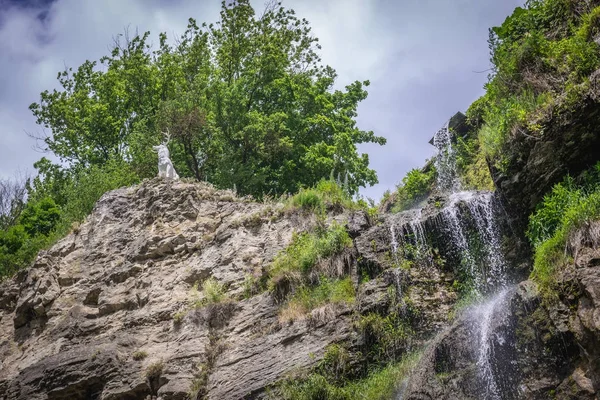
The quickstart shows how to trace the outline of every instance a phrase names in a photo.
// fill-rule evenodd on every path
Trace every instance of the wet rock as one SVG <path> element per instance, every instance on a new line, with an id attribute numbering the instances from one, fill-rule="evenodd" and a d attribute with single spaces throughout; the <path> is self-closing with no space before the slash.
<path id="1" fill-rule="evenodd" d="M 477 329 L 477 312 L 467 311 L 449 328 L 435 338 L 425 352 L 420 364 L 412 374 L 404 394 L 403 400 L 440 399 L 477 399 L 481 398 L 500 399 L 596 399 L 600 388 L 600 344 L 598 289 L 600 283 L 596 258 L 597 250 L 592 243 L 580 247 L 579 256 L 559 274 L 553 297 L 544 299 L 533 281 L 524 281 L 511 291 L 507 299 L 504 316 L 495 315 L 487 335 L 489 339 L 490 368 L 486 370 L 481 364 L 482 332 Z M 499 389 L 494 396 L 493 387 Z"/>

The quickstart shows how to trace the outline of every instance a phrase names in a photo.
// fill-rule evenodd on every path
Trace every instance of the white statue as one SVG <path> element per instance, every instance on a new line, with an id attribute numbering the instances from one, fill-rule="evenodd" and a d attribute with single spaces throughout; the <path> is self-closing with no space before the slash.
<path id="1" fill-rule="evenodd" d="M 167 128 L 167 133 L 162 132 L 164 136 L 165 134 L 166 141 L 158 146 L 153 146 L 153 148 L 158 154 L 158 169 L 159 171 L 158 176 L 162 178 L 173 179 L 178 180 L 179 178 L 170 159 L 170 154 L 167 145 L 170 139 L 170 135 Z"/>

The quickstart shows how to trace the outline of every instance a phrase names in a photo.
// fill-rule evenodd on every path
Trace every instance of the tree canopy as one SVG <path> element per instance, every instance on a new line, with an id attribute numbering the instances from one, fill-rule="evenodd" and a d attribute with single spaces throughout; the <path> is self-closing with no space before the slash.
<path id="1" fill-rule="evenodd" d="M 298 18 L 294 12 L 273 1 L 258 16 L 248 0 L 238 0 L 231 4 L 222 3 L 219 21 L 214 24 L 200 24 L 190 18 L 186 31 L 172 42 L 162 32 L 155 48 L 149 32 L 117 35 L 110 54 L 96 61 L 86 61 L 77 68 L 67 68 L 57 75 L 61 89 L 41 92 L 40 101 L 29 106 L 39 124 L 51 133 L 41 138 L 44 148 L 62 161 L 55 164 L 44 157 L 35 164 L 39 176 L 24 182 L 0 182 L 0 279 L 29 264 L 39 250 L 76 227 L 104 192 L 157 175 L 157 156 L 151 148 L 163 140 L 161 132 L 168 131 L 173 135 L 169 145 L 172 160 L 180 176 L 209 182 L 219 188 L 236 188 L 238 193 L 258 197 L 294 193 L 303 187 L 309 187 L 330 176 L 344 177 L 344 190 L 349 194 L 357 193 L 359 187 L 378 182 L 375 172 L 369 168 L 368 156 L 357 152 L 358 143 L 385 143 L 385 139 L 358 128 L 356 122 L 358 104 L 367 97 L 368 81 L 351 83 L 342 90 L 334 90 L 335 69 L 320 63 L 318 38 L 313 37 L 308 21 Z"/>
<path id="2" fill-rule="evenodd" d="M 131 37 L 127 33 L 116 37 L 112 52 L 98 61 L 87 61 L 75 70 L 69 68 L 57 75 L 62 89 L 42 92 L 40 102 L 30 106 L 39 124 L 51 130 L 52 134 L 44 138 L 45 146 L 71 168 L 84 168 L 94 165 L 103 165 L 112 159 L 125 160 L 141 179 L 156 175 L 156 158 L 150 147 L 161 142 L 161 131 L 169 130 L 174 136 L 170 146 L 173 162 L 181 176 L 205 180 L 223 188 L 236 187 L 239 193 L 259 196 L 296 192 L 300 187 L 313 185 L 331 173 L 347 175 L 351 192 L 377 182 L 376 172 L 369 168 L 368 156 L 357 152 L 358 143 L 385 143 L 385 139 L 357 128 L 356 121 L 358 103 L 367 97 L 368 81 L 351 83 L 343 90 L 333 90 L 336 74 L 333 68 L 320 64 L 318 39 L 312 36 L 309 22 L 275 2 L 269 3 L 261 15 L 257 15 L 248 0 L 240 0 L 232 4 L 222 3 L 219 23 L 199 25 L 191 18 L 185 32 L 171 45 L 165 33 L 160 33 L 158 49 L 151 48 L 149 32 Z"/>

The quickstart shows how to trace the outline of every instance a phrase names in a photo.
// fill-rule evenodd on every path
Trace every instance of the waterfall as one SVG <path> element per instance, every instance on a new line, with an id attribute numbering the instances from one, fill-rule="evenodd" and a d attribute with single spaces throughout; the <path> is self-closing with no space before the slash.
<path id="1" fill-rule="evenodd" d="M 437 172 L 437 184 L 440 189 L 454 192 L 460 190 L 460 183 L 457 176 L 456 157 L 455 151 L 452 144 L 452 132 L 449 126 L 450 122 L 449 120 L 434 136 L 433 141 L 434 146 L 439 150 L 435 160 L 435 164 Z"/>
<path id="2" fill-rule="evenodd" d="M 500 233 L 497 227 L 492 193 L 464 191 L 450 194 L 448 205 L 442 211 L 442 217 L 445 222 L 443 229 L 447 232 L 454 247 L 459 250 L 464 264 L 468 269 L 474 281 L 475 288 L 480 294 L 486 292 L 491 288 L 502 288 L 505 284 L 505 262 L 500 243 Z M 483 260 L 478 260 L 475 255 L 475 251 L 468 239 L 470 233 L 475 234 L 483 248 Z M 469 218 L 473 219 L 475 231 L 469 232 L 464 221 Z M 463 204 L 466 210 L 460 209 Z"/>
<path id="3" fill-rule="evenodd" d="M 437 173 L 437 188 L 447 199 L 440 210 L 436 211 L 432 227 L 430 222 L 426 225 L 422 215 L 427 213 L 431 216 L 431 206 L 416 211 L 412 210 L 406 212 L 401 221 L 407 221 L 396 230 L 400 233 L 401 246 L 405 245 L 402 236 L 406 233 L 413 236 L 416 249 L 430 249 L 434 243 L 428 243 L 428 240 L 437 240 L 436 245 L 441 244 L 445 252 L 442 256 L 449 257 L 455 262 L 461 262 L 457 267 L 466 273 L 472 284 L 473 295 L 481 302 L 466 310 L 463 316 L 470 325 L 473 338 L 472 342 L 475 358 L 476 371 L 480 384 L 482 398 L 493 400 L 507 399 L 506 392 L 514 392 L 515 388 L 503 381 L 499 381 L 503 374 L 499 372 L 498 366 L 511 361 L 498 359 L 507 357 L 494 352 L 496 346 L 502 347 L 509 314 L 509 295 L 511 289 L 507 288 L 507 264 L 502 251 L 501 236 L 497 221 L 495 197 L 492 192 L 462 191 L 456 164 L 456 153 L 452 143 L 453 139 L 450 121 L 434 135 L 433 144 L 438 150 L 435 162 Z M 392 246 L 395 253 L 398 249 L 398 243 L 392 226 Z"/>
<path id="4" fill-rule="evenodd" d="M 500 330 L 494 328 L 494 326 L 505 324 L 509 310 L 508 307 L 509 303 L 508 299 L 509 289 L 505 288 L 490 299 L 483 303 L 474 307 L 469 310 L 469 316 L 477 333 L 477 359 L 476 363 L 484 394 L 486 399 L 493 400 L 500 400 L 506 397 L 501 390 L 503 385 L 498 380 L 494 373 L 494 362 L 497 362 L 494 356 L 494 350 L 493 346 L 494 342 L 502 344 L 505 340 Z"/>
<path id="5" fill-rule="evenodd" d="M 490 193 L 483 193 L 478 196 L 475 196 L 472 201 L 467 202 L 470 212 L 475 221 L 479 235 L 485 247 L 487 266 L 485 281 L 486 285 L 490 287 L 504 287 L 506 284 L 506 263 L 502 251 L 500 240 L 500 234 L 495 221 L 495 217 L 493 205 L 493 195 Z"/>
<path id="6" fill-rule="evenodd" d="M 428 246 L 425 231 L 425 229 L 421 220 L 422 216 L 422 210 L 418 209 L 415 215 L 408 224 L 408 227 L 410 227 L 411 233 L 413 236 L 415 244 L 419 257 L 427 259 L 428 262 L 431 257 L 428 251 Z"/>
<path id="7" fill-rule="evenodd" d="M 390 226 L 391 242 L 392 251 L 395 257 L 396 255 L 398 250 L 398 246 L 399 244 L 397 240 L 395 230 L 393 225 Z"/>
<path id="8" fill-rule="evenodd" d="M 467 234 L 461 222 L 461 215 L 458 205 L 459 201 L 467 201 L 462 195 L 469 192 L 461 192 L 459 196 L 455 194 L 451 195 L 449 204 L 443 209 L 441 214 L 445 224 L 442 228 L 447 234 L 454 248 L 458 249 L 463 263 L 468 269 L 471 277 L 473 277 L 476 289 L 481 287 L 480 276 L 477 270 L 476 261 L 471 251 L 467 238 Z"/>

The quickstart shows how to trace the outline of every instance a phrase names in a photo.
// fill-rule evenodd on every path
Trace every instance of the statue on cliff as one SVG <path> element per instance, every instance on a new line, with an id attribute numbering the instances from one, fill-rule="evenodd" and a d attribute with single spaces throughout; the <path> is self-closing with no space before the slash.
<path id="1" fill-rule="evenodd" d="M 167 133 L 162 132 L 165 137 L 166 141 L 158 146 L 153 146 L 153 148 L 158 154 L 158 177 L 163 178 L 178 180 L 179 178 L 170 159 L 170 154 L 167 145 L 170 139 L 170 135 L 167 128 Z"/>

